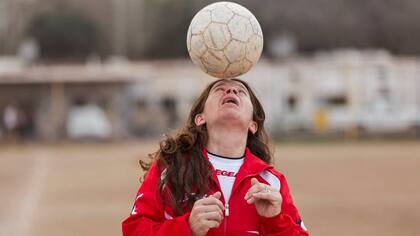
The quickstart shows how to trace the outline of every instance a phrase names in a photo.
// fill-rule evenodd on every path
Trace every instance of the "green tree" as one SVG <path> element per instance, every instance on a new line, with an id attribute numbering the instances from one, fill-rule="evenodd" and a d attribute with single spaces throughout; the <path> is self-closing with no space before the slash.
<path id="1" fill-rule="evenodd" d="M 148 58 L 176 57 L 183 56 L 187 56 L 186 43 L 186 35 L 190 21 L 191 21 L 193 14 L 192 10 L 190 6 L 192 0 L 179 0 L 175 1 L 153 0 L 145 0 L 145 31 L 148 35 L 144 35 L 145 41 L 144 56 Z"/>
<path id="2" fill-rule="evenodd" d="M 64 10 L 60 11 L 57 10 L 49 12 L 44 12 L 34 17 L 27 32 L 38 41 L 40 48 L 41 58 L 48 59 L 55 59 L 76 60 L 85 59 L 89 54 L 98 52 L 98 31 L 92 20 L 78 11 Z"/>

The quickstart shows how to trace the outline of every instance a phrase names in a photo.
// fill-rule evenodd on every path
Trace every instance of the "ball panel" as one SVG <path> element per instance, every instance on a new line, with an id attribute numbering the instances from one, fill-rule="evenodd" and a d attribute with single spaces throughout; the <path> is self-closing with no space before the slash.
<path id="1" fill-rule="evenodd" d="M 192 36 L 190 31 L 191 29 L 191 24 L 189 28 L 188 28 L 186 41 L 187 45 L 187 49 L 190 54 L 191 48 L 191 36 Z"/>
<path id="2" fill-rule="evenodd" d="M 210 23 L 211 21 L 211 12 L 209 11 L 199 11 L 194 17 L 191 23 L 191 34 L 198 34 L 203 32 Z"/>
<path id="3" fill-rule="evenodd" d="M 201 57 L 207 50 L 207 48 L 204 42 L 203 36 L 200 34 L 198 35 L 193 35 L 191 36 L 189 53 L 192 55 L 199 57 Z"/>
<path id="4" fill-rule="evenodd" d="M 224 73 L 226 77 L 227 78 L 231 78 L 236 77 L 242 74 L 244 69 L 242 64 L 241 61 L 236 62 L 232 63 L 231 63 L 228 67 Z"/>
<path id="5" fill-rule="evenodd" d="M 253 30 L 251 25 L 248 19 L 241 16 L 239 16 L 235 15 L 228 25 L 233 38 L 239 40 L 243 42 L 247 42 L 249 38 L 253 33 Z"/>
<path id="6" fill-rule="evenodd" d="M 259 59 L 262 52 L 263 44 L 263 39 L 255 34 L 251 36 L 247 44 L 246 45 L 246 58 L 253 63 L 256 63 Z"/>
<path id="7" fill-rule="evenodd" d="M 249 71 L 254 64 L 254 62 L 250 61 L 246 58 L 243 60 L 242 59 L 242 63 L 244 70 L 243 74 L 244 73 L 245 73 Z"/>
<path id="8" fill-rule="evenodd" d="M 197 66 L 206 73 L 208 73 L 208 72 L 205 65 L 203 63 L 200 57 L 195 56 L 191 56 L 191 58 L 194 64 Z"/>
<path id="9" fill-rule="evenodd" d="M 262 36 L 262 30 L 260 25 L 256 18 L 253 15 L 250 19 L 250 22 L 252 26 L 253 30 L 253 32 L 261 36 L 262 38 L 263 34 Z"/>
<path id="10" fill-rule="evenodd" d="M 201 58 L 201 60 L 203 64 L 209 73 L 222 73 L 226 68 L 229 64 L 229 63 L 223 52 L 224 51 L 207 50 Z"/>
<path id="11" fill-rule="evenodd" d="M 224 5 L 219 5 L 213 10 L 212 10 L 211 14 L 212 18 L 212 22 L 225 23 L 229 22 L 229 21 L 234 15 L 234 13 L 228 8 Z"/>
<path id="12" fill-rule="evenodd" d="M 248 18 L 253 15 L 252 14 L 249 10 L 242 6 L 238 4 L 230 2 L 227 2 L 226 6 L 236 14 L 240 16 L 242 16 L 246 18 Z"/>
<path id="13" fill-rule="evenodd" d="M 211 23 L 206 30 L 205 30 L 203 35 L 206 46 L 212 49 L 220 50 L 224 48 L 228 43 L 230 41 L 231 35 L 227 27 L 227 25 L 219 23 Z"/>
<path id="14" fill-rule="evenodd" d="M 242 60 L 245 57 L 246 53 L 246 44 L 237 40 L 232 40 L 227 46 L 225 50 L 225 54 L 230 63 Z"/>

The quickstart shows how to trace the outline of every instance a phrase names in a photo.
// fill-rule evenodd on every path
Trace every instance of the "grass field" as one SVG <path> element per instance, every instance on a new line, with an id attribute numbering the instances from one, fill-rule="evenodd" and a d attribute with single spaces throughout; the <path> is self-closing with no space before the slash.
<path id="1" fill-rule="evenodd" d="M 138 178 L 141 174 L 137 160 L 157 148 L 156 142 L 138 142 L 125 143 L 53 144 L 0 145 L 0 235 L 10 236 L 95 235 L 121 235 L 120 222 L 129 214 L 139 183 Z M 363 143 L 285 143 L 276 145 L 276 167 L 286 175 L 296 204 L 304 220 L 312 235 L 323 236 L 377 235 L 386 236 L 420 236 L 420 156 L 420 141 L 388 142 L 371 141 Z"/>

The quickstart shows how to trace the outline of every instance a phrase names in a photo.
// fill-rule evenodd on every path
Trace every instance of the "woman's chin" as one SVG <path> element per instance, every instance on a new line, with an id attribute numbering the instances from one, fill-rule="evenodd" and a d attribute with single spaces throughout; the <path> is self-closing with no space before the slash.
<path id="1" fill-rule="evenodd" d="M 247 123 L 240 114 L 239 112 L 227 112 L 220 116 L 218 120 L 219 122 L 217 123 L 227 124 L 231 126 L 232 125 L 237 125 L 242 126 L 242 125 Z"/>

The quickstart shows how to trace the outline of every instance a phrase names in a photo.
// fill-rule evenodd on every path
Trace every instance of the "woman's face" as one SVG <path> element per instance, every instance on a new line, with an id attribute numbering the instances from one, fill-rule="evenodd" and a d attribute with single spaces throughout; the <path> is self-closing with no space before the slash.
<path id="1" fill-rule="evenodd" d="M 252 120 L 253 114 L 253 108 L 249 92 L 243 84 L 234 80 L 222 80 L 213 85 L 210 91 L 204 107 L 204 111 L 195 117 L 196 125 L 200 125 L 206 123 L 209 128 L 214 124 L 220 123 L 240 125 L 242 127 L 249 129 L 254 133 L 257 127 L 251 128 L 257 124 Z"/>

